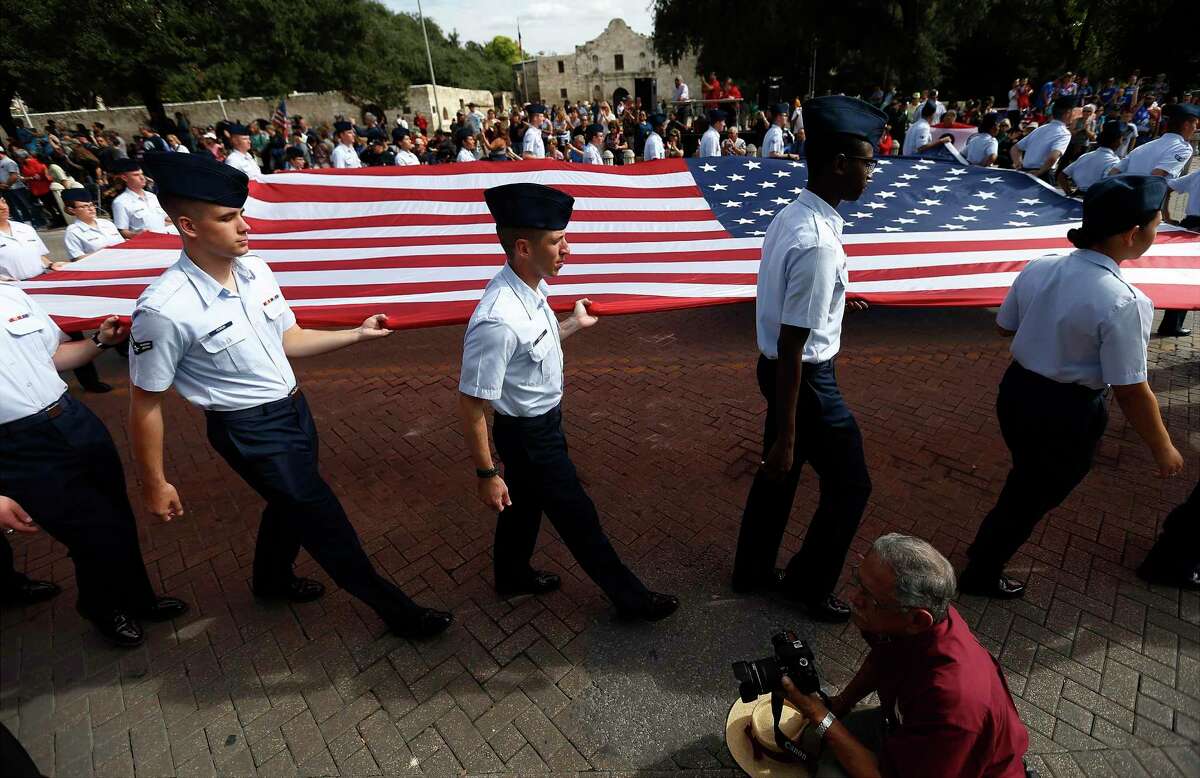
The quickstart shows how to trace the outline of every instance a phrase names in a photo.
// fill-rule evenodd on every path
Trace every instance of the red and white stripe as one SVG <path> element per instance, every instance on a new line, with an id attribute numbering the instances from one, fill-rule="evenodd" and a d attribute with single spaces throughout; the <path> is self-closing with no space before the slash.
<path id="1" fill-rule="evenodd" d="M 252 227 L 251 250 L 269 263 L 300 322 L 310 326 L 349 326 L 374 313 L 387 313 L 392 327 L 414 327 L 463 322 L 504 260 L 483 197 L 484 189 L 516 181 L 537 182 L 558 188 L 577 198 L 568 234 L 572 253 L 560 276 L 551 281 L 552 303 L 565 310 L 579 297 L 591 297 L 599 313 L 628 313 L 699 306 L 753 299 L 762 238 L 734 238 L 719 224 L 682 160 L 664 160 L 627 167 L 585 167 L 550 161 L 281 173 L 252 182 L 245 213 Z M 1032 258 L 1071 251 L 1062 225 L 1054 227 L 845 236 L 852 292 L 876 304 L 911 306 L 998 305 L 1018 271 Z M 147 234 L 101 252 L 64 270 L 20 284 L 67 328 L 87 327 L 108 314 L 129 315 L 141 290 L 180 255 L 177 237 Z M 1165 226 L 1147 255 L 1124 266 L 1124 275 L 1162 307 L 1200 308 L 1200 234 Z"/>

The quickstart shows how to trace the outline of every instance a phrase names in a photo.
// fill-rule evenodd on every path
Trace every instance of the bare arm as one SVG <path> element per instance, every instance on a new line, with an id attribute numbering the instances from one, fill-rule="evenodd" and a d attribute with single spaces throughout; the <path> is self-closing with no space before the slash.
<path id="1" fill-rule="evenodd" d="M 102 351 L 89 338 L 81 341 L 72 341 L 60 344 L 56 350 L 52 358 L 55 369 L 59 371 L 71 370 L 90 363 Z M 102 323 L 99 332 L 99 339 L 106 345 L 115 345 L 125 340 L 128 335 L 129 330 L 127 326 L 121 324 L 117 317 L 111 316 Z"/>
<path id="2" fill-rule="evenodd" d="M 328 331 L 305 329 L 296 324 L 283 333 L 283 342 L 285 354 L 290 358 L 300 358 L 319 355 L 340 349 L 353 344 L 389 335 L 392 331 L 386 328 L 386 314 L 377 314 L 367 318 L 359 328 L 348 330 Z"/>
<path id="3" fill-rule="evenodd" d="M 134 458 L 142 481 L 142 495 L 148 511 L 165 522 L 184 513 L 176 488 L 166 480 L 163 459 L 163 447 L 164 427 L 162 411 L 163 392 L 150 392 L 131 385 L 130 431 Z"/>
<path id="4" fill-rule="evenodd" d="M 1060 170 L 1056 176 L 1056 182 L 1060 189 L 1062 189 L 1065 194 L 1070 195 L 1073 193 L 1074 189 L 1073 181 L 1067 176 L 1065 172 Z"/>
<path id="5" fill-rule="evenodd" d="M 835 716 L 845 716 L 862 700 L 873 692 L 877 691 L 879 682 L 878 673 L 869 656 L 852 679 L 840 693 L 831 699 L 832 711 Z"/>
<path id="6" fill-rule="evenodd" d="M 491 454 L 485 412 L 486 400 L 459 393 L 459 411 L 463 426 L 464 434 L 472 460 L 476 468 L 482 470 L 490 470 L 495 466 Z M 497 475 L 490 478 L 478 478 L 478 497 L 484 504 L 493 509 L 499 511 L 512 504 L 506 484 L 501 476 Z"/>
<path id="7" fill-rule="evenodd" d="M 1023 170 L 1023 152 L 1015 143 L 1010 150 L 1010 157 L 1012 161 L 1014 170 Z"/>
<path id="8" fill-rule="evenodd" d="M 145 231 L 143 230 L 119 229 L 119 233 L 126 239 L 131 239 Z"/>
<path id="9" fill-rule="evenodd" d="M 1170 437 L 1162 421 L 1158 403 L 1148 383 L 1144 381 L 1138 384 L 1112 387 L 1117 401 L 1129 422 L 1148 447 L 1155 459 L 1161 477 L 1169 477 L 1182 471 L 1183 463 L 1181 455 L 1171 442 Z"/>
<path id="10" fill-rule="evenodd" d="M 584 298 L 576 302 L 572 315 L 560 322 L 560 340 L 564 340 L 582 329 L 592 326 L 598 322 L 598 317 L 590 314 L 586 307 L 591 304 L 590 299 Z"/>
<path id="11" fill-rule="evenodd" d="M 1053 149 L 1048 155 L 1040 167 L 1035 171 L 1034 175 L 1038 177 L 1042 176 L 1055 165 L 1061 156 L 1062 152 Z"/>
<path id="12" fill-rule="evenodd" d="M 803 348 L 811 330 L 782 324 L 778 342 L 778 363 L 776 381 L 776 396 L 777 422 L 776 439 L 763 464 L 763 470 L 770 478 L 781 479 L 792 469 L 795 443 L 795 423 L 799 390 L 802 373 L 802 360 Z"/>

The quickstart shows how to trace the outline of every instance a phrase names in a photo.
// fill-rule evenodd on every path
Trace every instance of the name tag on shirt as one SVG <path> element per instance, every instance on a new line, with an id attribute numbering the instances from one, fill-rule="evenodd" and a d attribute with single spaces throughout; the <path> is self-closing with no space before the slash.
<path id="1" fill-rule="evenodd" d="M 216 335 L 233 326 L 233 321 L 229 321 L 207 333 L 205 337 L 210 337 Z"/>

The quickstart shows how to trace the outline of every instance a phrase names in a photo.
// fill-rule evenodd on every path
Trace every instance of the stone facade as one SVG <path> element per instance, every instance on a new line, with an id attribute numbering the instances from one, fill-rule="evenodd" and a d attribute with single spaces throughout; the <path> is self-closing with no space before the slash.
<path id="1" fill-rule="evenodd" d="M 624 20 L 616 17 L 598 37 L 579 46 L 571 54 L 538 56 L 514 66 L 519 96 L 528 101 L 539 101 L 549 104 L 560 104 L 565 100 L 612 100 L 614 92 L 620 87 L 635 95 L 638 79 L 653 79 L 657 86 L 658 101 L 671 99 L 676 75 L 680 75 L 694 92 L 697 87 L 697 59 L 690 55 L 677 63 L 660 63 L 653 47 L 653 38 L 632 30 Z"/>
<path id="2" fill-rule="evenodd" d="M 193 126 L 211 125 L 226 118 L 247 123 L 257 118 L 270 118 L 278 102 L 277 98 L 248 97 L 237 99 L 212 100 L 164 104 L 169 116 L 178 111 L 186 114 Z M 139 125 L 149 120 L 145 105 L 129 106 L 29 114 L 29 119 L 35 127 L 44 127 L 50 119 L 72 129 L 78 122 L 90 127 L 92 123 L 98 121 L 128 137 L 137 131 Z M 289 115 L 305 117 L 313 127 L 330 124 L 337 115 L 361 121 L 362 109 L 350 102 L 339 92 L 293 93 L 285 98 Z M 488 107 L 510 107 L 513 102 L 512 92 L 491 93 L 485 90 L 470 90 L 437 86 L 438 103 L 444 114 L 443 126 L 448 126 L 455 114 L 468 102 L 475 101 L 484 111 Z M 409 120 L 418 109 L 431 118 L 434 114 L 432 107 L 433 86 L 426 84 L 410 86 L 406 105 L 387 109 L 388 118 L 393 120 L 399 112 Z M 14 109 L 14 116 L 24 119 L 24 113 Z M 436 122 L 430 122 L 433 130 L 441 126 Z"/>

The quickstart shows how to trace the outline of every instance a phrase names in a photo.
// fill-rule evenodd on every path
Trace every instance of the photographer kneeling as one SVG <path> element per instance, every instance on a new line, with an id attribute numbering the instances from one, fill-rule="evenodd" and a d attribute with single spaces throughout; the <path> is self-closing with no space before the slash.
<path id="1" fill-rule="evenodd" d="M 861 668 L 842 692 L 829 700 L 832 710 L 827 709 L 819 696 L 803 694 L 785 677 L 783 684 L 789 700 L 814 724 L 824 723 L 826 728 L 816 776 L 886 776 L 1023 778 L 1028 737 L 997 663 L 975 638 L 962 617 L 950 603 L 956 591 L 955 573 L 949 561 L 926 541 L 895 533 L 877 538 L 855 575 L 855 592 L 850 601 L 854 621 L 872 648 Z M 857 703 L 873 692 L 878 692 L 881 706 L 852 712 Z"/>

